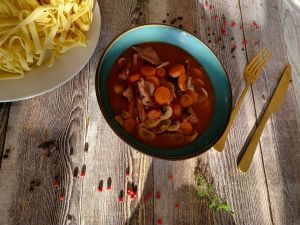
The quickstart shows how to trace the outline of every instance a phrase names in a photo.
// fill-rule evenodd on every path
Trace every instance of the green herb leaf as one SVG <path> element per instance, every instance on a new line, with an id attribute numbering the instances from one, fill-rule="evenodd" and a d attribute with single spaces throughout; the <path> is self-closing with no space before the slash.
<path id="1" fill-rule="evenodd" d="M 200 197 L 202 197 L 207 198 L 210 202 L 209 208 L 210 208 L 217 212 L 222 211 L 222 210 L 228 213 L 232 214 L 234 213 L 231 208 L 231 206 L 224 201 L 216 192 L 213 188 L 212 186 L 203 176 L 199 175 L 196 177 L 197 193 Z"/>

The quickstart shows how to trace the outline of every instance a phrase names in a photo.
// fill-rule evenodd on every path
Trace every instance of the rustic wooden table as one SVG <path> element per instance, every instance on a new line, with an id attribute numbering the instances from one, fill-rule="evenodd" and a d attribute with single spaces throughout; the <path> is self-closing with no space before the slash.
<path id="1" fill-rule="evenodd" d="M 160 217 L 163 224 L 203 224 L 300 225 L 300 219 L 300 66 L 300 16 L 295 9 L 289 8 L 289 3 L 298 0 L 210 0 L 207 5 L 203 0 L 100 0 L 102 19 L 102 29 L 99 44 L 91 60 L 74 79 L 54 91 L 29 100 L 12 103 L 0 104 L 0 155 L 2 156 L 0 174 L 0 225 L 49 225 L 76 224 L 81 225 L 156 224 Z M 233 99 L 235 103 L 244 86 L 243 70 L 248 61 L 263 47 L 269 48 L 273 53 L 273 58 L 263 72 L 248 94 L 231 132 L 224 153 L 211 150 L 200 156 L 185 161 L 171 162 L 149 157 L 137 152 L 119 139 L 108 126 L 100 113 L 95 94 L 95 73 L 98 60 L 104 49 L 115 36 L 132 27 L 147 23 L 162 23 L 164 19 L 175 26 L 180 26 L 199 37 L 210 46 L 220 59 L 228 72 L 233 91 Z M 293 68 L 292 80 L 282 107 L 271 119 L 266 126 L 249 172 L 241 175 L 236 168 L 237 158 L 251 134 L 265 109 L 287 62 L 291 63 Z M 215 213 L 210 210 L 206 199 L 201 199 L 195 194 L 194 173 L 199 168 L 213 184 L 218 193 L 232 205 L 235 214 Z M 132 201 L 126 197 L 124 203 L 118 203 L 118 197 L 121 190 L 126 190 L 128 181 L 132 181 L 138 186 L 138 197 Z M 152 198 L 145 203 L 143 199 L 145 195 L 155 193 L 161 191 L 161 199 Z M 96 192 L 101 179 L 104 183 L 102 193 Z M 111 177 L 112 189 L 106 190 L 107 179 Z M 86 177 L 80 177 L 81 169 L 86 164 Z M 54 187 L 55 175 L 59 181 L 59 187 Z M 78 177 L 73 177 L 76 167 L 79 171 Z M 126 167 L 130 168 L 130 175 L 126 177 Z M 89 116 L 90 122 L 86 130 L 86 120 Z M 231 50 L 235 43 L 237 48 L 233 51 Z M 174 207 L 176 203 L 180 204 L 179 208 Z M 247 40 L 247 44 L 243 45 L 243 40 Z"/>

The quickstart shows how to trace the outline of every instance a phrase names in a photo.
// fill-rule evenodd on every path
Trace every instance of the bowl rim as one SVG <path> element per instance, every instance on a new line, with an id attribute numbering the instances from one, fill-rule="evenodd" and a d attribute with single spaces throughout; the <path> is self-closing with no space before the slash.
<path id="1" fill-rule="evenodd" d="M 186 160 L 200 155 L 206 152 L 211 149 L 216 142 L 220 139 L 224 133 L 229 123 L 232 112 L 233 107 L 232 98 L 232 92 L 231 83 L 227 72 L 223 64 L 211 48 L 200 38 L 187 31 L 184 29 L 180 28 L 170 25 L 158 23 L 146 23 L 148 24 L 139 25 L 122 32 L 112 39 L 108 45 L 104 49 L 99 60 L 96 71 L 95 81 L 95 85 L 96 95 L 99 107 L 102 114 L 106 122 L 112 130 L 121 140 L 127 144 L 132 148 L 148 156 L 160 159 L 171 161 L 177 161 Z M 99 82 L 100 84 L 99 74 L 99 70 L 103 60 L 107 52 L 113 45 L 116 41 L 124 35 L 132 31 L 144 27 L 148 26 L 159 26 L 172 28 L 184 31 L 185 32 L 197 39 L 205 45 L 213 54 L 220 64 L 225 73 L 226 78 L 229 84 L 229 96 L 231 100 L 230 113 L 226 122 L 226 125 L 214 141 L 200 152 L 195 152 L 195 153 L 182 156 L 178 157 L 165 157 L 159 156 L 152 154 L 147 153 L 138 148 L 129 142 L 119 134 L 115 128 L 109 123 L 109 116 L 106 111 L 104 107 L 100 93 Z"/>

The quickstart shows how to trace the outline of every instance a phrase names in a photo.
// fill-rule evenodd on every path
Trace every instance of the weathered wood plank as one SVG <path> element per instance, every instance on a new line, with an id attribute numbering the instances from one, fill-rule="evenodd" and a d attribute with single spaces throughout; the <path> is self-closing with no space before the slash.
<path id="1" fill-rule="evenodd" d="M 269 195 L 273 224 L 300 224 L 300 168 L 298 164 L 300 157 L 298 152 L 300 129 L 300 119 L 299 110 L 297 104 L 299 85 L 298 79 L 299 71 L 293 66 L 293 81 L 290 85 L 281 109 L 274 115 L 268 123 L 264 132 L 261 138 L 261 148 Z M 273 58 L 266 68 L 257 82 L 253 87 L 256 110 L 256 114 L 260 117 L 265 109 L 288 61 L 287 53 L 284 43 L 284 36 L 287 42 L 291 42 L 288 52 L 291 63 L 295 66 L 295 61 L 299 56 L 299 41 L 293 32 L 289 32 L 294 28 L 295 23 L 288 23 L 292 18 L 289 11 L 285 9 L 278 10 L 278 6 L 284 7 L 282 1 L 275 1 L 269 0 L 265 1 L 257 0 L 247 1 L 241 0 L 242 13 L 244 22 L 250 23 L 254 18 L 261 26 L 260 32 L 255 33 L 249 29 L 244 30 L 246 38 L 250 40 L 256 38 L 260 39 L 260 47 L 267 47 L 273 52 Z M 259 50 L 249 46 L 247 53 L 250 59 Z M 294 22 L 299 21 L 299 17 L 293 17 Z M 251 170 L 256 169 L 253 164 Z M 282 15 L 280 20 L 279 11 Z M 285 35 L 282 35 L 282 28 Z"/>
<path id="2" fill-rule="evenodd" d="M 101 0 L 99 3 L 101 7 L 102 23 L 102 28 L 100 42 L 96 51 L 90 63 L 89 96 L 88 101 L 88 114 L 90 121 L 87 136 L 87 141 L 89 144 L 89 151 L 85 157 L 87 164 L 88 174 L 83 183 L 82 206 L 82 224 L 103 224 L 107 225 L 124 224 L 152 224 L 153 218 L 153 204 L 144 204 L 143 199 L 144 195 L 153 191 L 153 182 L 152 161 L 151 157 L 145 156 L 132 149 L 115 135 L 103 118 L 98 105 L 95 92 L 95 77 L 96 69 L 100 56 L 107 45 L 120 33 L 132 27 L 148 22 L 147 18 L 148 12 L 148 2 L 136 0 L 117 1 Z M 127 196 L 126 191 L 129 181 L 137 185 L 137 191 L 138 195 L 136 199 L 132 200 Z M 97 187 L 101 178 L 104 182 L 103 193 L 97 193 Z M 106 191 L 106 185 L 108 177 L 112 177 L 112 190 Z M 118 198 L 121 190 L 125 192 L 124 203 L 119 203 Z M 129 166 L 130 172 L 128 178 L 124 173 Z"/>
<path id="3" fill-rule="evenodd" d="M 9 115 L 9 111 L 10 105 L 9 103 L 3 103 L 1 104 L 0 105 L 0 170 L 1 168 L 1 164 L 2 158 L 5 153 L 4 148 L 4 144 L 6 132 L 7 124 Z M 5 155 L 4 158 L 6 157 Z"/>
<path id="4" fill-rule="evenodd" d="M 222 154 L 220 154 L 212 150 L 199 157 L 185 161 L 173 162 L 167 162 L 155 159 L 153 163 L 154 171 L 154 190 L 161 190 L 162 194 L 162 200 L 155 201 L 155 220 L 162 215 L 166 224 L 271 224 L 267 191 L 263 169 L 261 161 L 261 155 L 257 154 L 254 160 L 254 164 L 256 169 L 250 172 L 247 177 L 240 175 L 236 168 L 236 160 L 242 147 L 244 142 L 256 121 L 252 96 L 250 92 L 246 97 L 245 102 L 233 127 L 226 148 Z M 235 43 L 243 41 L 243 32 L 238 28 L 231 29 L 230 24 L 233 20 L 239 25 L 241 22 L 241 15 L 238 1 L 210 1 L 212 9 L 201 2 L 195 1 L 174 1 L 153 1 L 151 11 L 153 14 L 153 22 L 159 22 L 166 18 L 166 13 L 171 13 L 167 20 L 169 21 L 178 16 L 183 16 L 184 20 L 173 25 L 177 26 L 182 24 L 184 29 L 192 33 L 196 30 L 196 35 L 206 42 L 216 53 L 227 70 L 233 91 L 234 102 L 241 93 L 244 85 L 243 70 L 247 62 L 245 51 L 238 50 L 232 54 L 231 49 Z M 233 206 L 233 210 L 237 212 L 233 217 L 225 214 L 214 213 L 208 209 L 208 201 L 199 199 L 195 193 L 194 172 L 199 166 L 204 174 L 209 180 L 213 180 L 216 190 Z M 226 16 L 228 22 L 227 29 L 227 35 L 223 36 L 221 32 L 222 15 Z M 173 184 L 169 184 L 166 180 L 169 173 L 173 173 L 174 179 Z M 177 201 L 182 205 L 180 209 L 176 209 L 174 205 Z M 218 44 L 214 41 L 221 36 L 221 40 Z M 210 36 L 207 35 L 210 28 Z M 206 19 L 201 19 L 202 15 Z M 218 16 L 218 21 L 214 18 Z M 221 50 L 224 45 L 225 49 Z"/>
<path id="5" fill-rule="evenodd" d="M 80 206 L 81 181 L 73 179 L 73 169 L 77 166 L 81 167 L 83 163 L 83 135 L 84 119 L 86 116 L 86 104 L 87 76 L 88 72 L 86 67 L 77 77 L 67 84 L 48 94 L 28 100 L 12 104 L 10 111 L 5 144 L 5 149 L 10 149 L 9 157 L 2 162 L 2 167 L 0 171 L 0 224 L 12 225 L 19 224 L 66 224 L 68 214 L 72 215 L 72 224 L 79 224 Z M 53 185 L 55 175 L 59 178 L 60 186 L 56 188 Z M 60 201 L 60 195 L 64 194 L 64 201 Z"/>

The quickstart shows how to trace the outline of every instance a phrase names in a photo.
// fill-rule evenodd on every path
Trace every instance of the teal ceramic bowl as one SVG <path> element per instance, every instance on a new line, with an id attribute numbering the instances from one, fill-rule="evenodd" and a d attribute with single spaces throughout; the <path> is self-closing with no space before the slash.
<path id="1" fill-rule="evenodd" d="M 96 90 L 99 104 L 102 112 L 107 122 L 116 134 L 123 140 L 134 148 L 142 152 L 151 156 L 167 159 L 184 159 L 192 157 L 204 152 L 213 146 L 213 145 L 223 133 L 228 123 L 232 106 L 232 95 L 229 81 L 226 72 L 218 59 L 212 51 L 204 43 L 194 36 L 187 32 L 177 28 L 165 25 L 158 25 L 154 24 L 137 27 L 127 31 L 116 38 L 107 48 L 103 54 L 98 66 L 96 78 Z M 212 120 L 207 130 L 193 142 L 182 147 L 171 149 L 163 149 L 152 147 L 138 140 L 124 131 L 120 125 L 114 119 L 114 115 L 108 97 L 108 81 L 109 73 L 114 63 L 123 52 L 134 45 L 146 42 L 162 42 L 177 46 L 190 54 L 203 66 L 207 73 L 213 87 L 215 98 L 215 107 Z"/>

